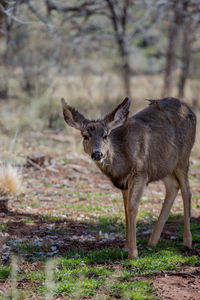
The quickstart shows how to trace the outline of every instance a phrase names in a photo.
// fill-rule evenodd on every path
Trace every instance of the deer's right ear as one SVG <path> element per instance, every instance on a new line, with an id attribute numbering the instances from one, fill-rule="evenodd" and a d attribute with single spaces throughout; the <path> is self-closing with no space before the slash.
<path id="1" fill-rule="evenodd" d="M 112 112 L 105 116 L 104 121 L 105 122 L 108 129 L 110 131 L 122 125 L 123 125 L 127 118 L 129 113 L 130 103 L 131 105 L 131 101 L 128 97 L 126 98 L 125 98 L 123 102 L 116 107 Z"/>
<path id="2" fill-rule="evenodd" d="M 75 109 L 67 104 L 63 98 L 61 99 L 63 110 L 63 112 L 64 118 L 67 124 L 79 130 L 81 130 L 88 122 L 88 120 L 81 114 Z"/>

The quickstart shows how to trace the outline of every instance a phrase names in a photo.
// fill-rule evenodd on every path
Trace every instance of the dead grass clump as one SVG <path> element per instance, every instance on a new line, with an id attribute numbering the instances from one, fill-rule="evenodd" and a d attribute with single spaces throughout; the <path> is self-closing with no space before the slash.
<path id="1" fill-rule="evenodd" d="M 0 194 L 5 195 L 6 194 L 16 195 L 20 194 L 23 190 L 23 185 L 21 175 L 18 168 L 11 165 L 4 165 L 0 166 Z"/>

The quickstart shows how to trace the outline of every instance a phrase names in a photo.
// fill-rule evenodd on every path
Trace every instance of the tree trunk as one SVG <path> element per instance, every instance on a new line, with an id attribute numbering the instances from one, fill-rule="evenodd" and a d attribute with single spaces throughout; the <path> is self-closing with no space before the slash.
<path id="1" fill-rule="evenodd" d="M 122 73 L 124 85 L 124 89 L 126 96 L 131 96 L 131 88 L 130 84 L 131 74 L 131 70 L 129 61 L 129 57 L 127 48 L 126 39 L 126 30 L 128 19 L 127 14 L 130 4 L 129 0 L 124 0 L 123 3 L 124 4 L 121 18 L 117 15 L 116 11 L 115 2 L 112 0 L 104 0 L 107 4 L 110 11 L 110 18 L 113 28 L 115 36 L 115 39 L 118 46 L 118 49 L 121 60 L 122 69 Z"/>
<path id="2" fill-rule="evenodd" d="M 184 98 L 184 92 L 186 81 L 188 77 L 189 71 L 190 62 L 191 54 L 191 44 L 190 39 L 188 35 L 188 31 L 187 28 L 184 32 L 182 47 L 182 65 L 181 72 L 179 80 L 178 89 L 178 97 L 183 98 Z"/>
<path id="3" fill-rule="evenodd" d="M 172 87 L 174 79 L 174 71 L 176 63 L 176 51 L 178 40 L 180 29 L 182 18 L 182 5 L 181 0 L 174 0 L 173 10 L 174 12 L 173 19 L 169 27 L 168 48 L 167 47 L 166 60 L 166 66 L 165 71 L 164 84 L 162 94 L 163 97 L 168 96 L 171 94 Z"/>
<path id="4" fill-rule="evenodd" d="M 179 76 L 178 91 L 178 97 L 183 98 L 184 98 L 184 93 L 187 77 L 188 79 L 190 63 L 191 55 L 191 48 L 193 33 L 191 24 L 192 24 L 191 16 L 188 12 L 188 9 L 189 1 L 185 0 L 183 5 L 184 11 L 183 33 L 182 49 L 182 55 L 181 60 L 182 64 L 180 78 Z"/>
<path id="5" fill-rule="evenodd" d="M 124 84 L 125 96 L 130 97 L 131 97 L 131 71 L 130 66 L 128 62 L 128 61 L 124 63 L 123 68 L 123 78 Z"/>
<path id="6" fill-rule="evenodd" d="M 119 53 L 121 59 L 122 69 L 122 75 L 124 86 L 125 96 L 130 97 L 131 95 L 131 70 L 129 61 L 128 50 L 127 52 L 125 41 L 123 36 L 122 38 L 118 38 L 117 43 L 118 43 Z"/>

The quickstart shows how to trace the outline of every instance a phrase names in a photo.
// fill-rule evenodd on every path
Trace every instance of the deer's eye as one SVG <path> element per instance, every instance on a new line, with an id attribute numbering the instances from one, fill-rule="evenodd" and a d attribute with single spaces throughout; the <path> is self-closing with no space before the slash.
<path id="1" fill-rule="evenodd" d="M 83 139 L 86 140 L 90 139 L 89 138 L 87 135 L 83 135 Z"/>

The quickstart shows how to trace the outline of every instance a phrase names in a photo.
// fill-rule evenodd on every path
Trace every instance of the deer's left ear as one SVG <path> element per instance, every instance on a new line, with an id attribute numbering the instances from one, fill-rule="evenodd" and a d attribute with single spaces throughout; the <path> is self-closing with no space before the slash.
<path id="1" fill-rule="evenodd" d="M 81 130 L 88 122 L 88 120 L 81 114 L 75 109 L 67 104 L 63 98 L 61 99 L 63 110 L 63 112 L 64 118 L 67 124 L 79 130 Z"/>
<path id="2" fill-rule="evenodd" d="M 104 121 L 109 131 L 110 131 L 122 125 L 126 120 L 128 116 L 129 112 L 130 104 L 131 104 L 131 100 L 127 97 L 128 98 L 125 98 L 123 102 L 116 107 L 113 111 L 105 116 Z"/>

